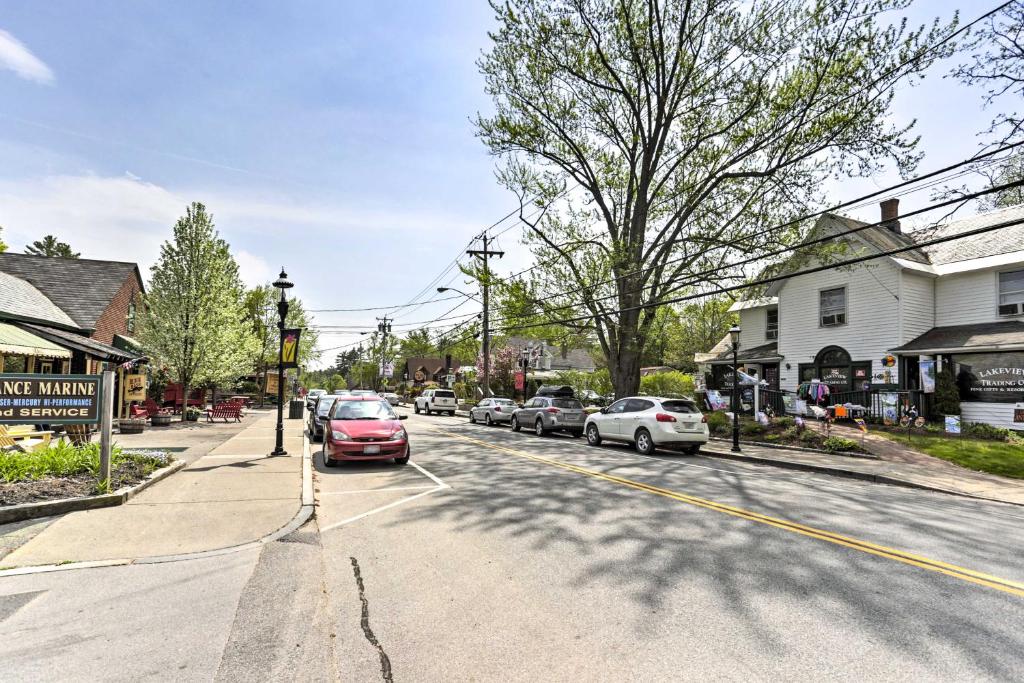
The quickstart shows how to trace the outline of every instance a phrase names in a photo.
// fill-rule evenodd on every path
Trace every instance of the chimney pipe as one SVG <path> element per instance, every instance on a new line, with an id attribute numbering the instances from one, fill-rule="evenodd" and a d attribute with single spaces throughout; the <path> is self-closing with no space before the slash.
<path id="1" fill-rule="evenodd" d="M 898 220 L 899 212 L 899 198 L 892 198 L 880 201 L 881 215 L 881 221 L 885 227 L 897 234 L 901 234 L 900 220 Z"/>

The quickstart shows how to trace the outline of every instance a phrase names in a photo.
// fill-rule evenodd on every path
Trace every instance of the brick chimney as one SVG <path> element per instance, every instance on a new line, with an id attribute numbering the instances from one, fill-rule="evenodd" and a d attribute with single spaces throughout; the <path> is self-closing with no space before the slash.
<path id="1" fill-rule="evenodd" d="M 899 198 L 891 198 L 880 202 L 882 225 L 897 234 L 901 234 L 900 220 L 898 220 L 899 212 Z"/>

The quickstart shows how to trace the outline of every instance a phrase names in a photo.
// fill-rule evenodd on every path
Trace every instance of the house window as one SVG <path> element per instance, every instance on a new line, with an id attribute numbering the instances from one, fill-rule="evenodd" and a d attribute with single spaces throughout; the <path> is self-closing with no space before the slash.
<path id="1" fill-rule="evenodd" d="M 846 325 L 846 287 L 840 287 L 820 291 L 820 325 L 823 327 Z"/>
<path id="2" fill-rule="evenodd" d="M 779 324 L 778 319 L 778 308 L 767 309 L 766 316 L 766 330 L 765 337 L 769 340 L 778 340 L 778 328 Z"/>
<path id="3" fill-rule="evenodd" d="M 998 312 L 1000 316 L 1012 316 L 1024 314 L 1024 270 L 999 273 L 999 289 Z"/>
<path id="4" fill-rule="evenodd" d="M 136 314 L 136 306 L 133 300 L 129 303 L 127 316 L 126 319 L 126 331 L 129 333 L 133 333 L 135 328 Z"/>

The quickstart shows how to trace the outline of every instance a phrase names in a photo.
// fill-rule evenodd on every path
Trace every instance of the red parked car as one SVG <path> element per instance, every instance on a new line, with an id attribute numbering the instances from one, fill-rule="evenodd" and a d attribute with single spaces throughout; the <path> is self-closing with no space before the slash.
<path id="1" fill-rule="evenodd" d="M 323 458 L 326 466 L 333 467 L 340 461 L 395 459 L 396 464 L 403 465 L 408 462 L 410 455 L 408 436 L 400 421 L 406 419 L 405 415 L 397 415 L 387 401 L 374 396 L 346 396 L 337 398 L 329 415 L 320 419 L 324 420 L 324 437 Z"/>

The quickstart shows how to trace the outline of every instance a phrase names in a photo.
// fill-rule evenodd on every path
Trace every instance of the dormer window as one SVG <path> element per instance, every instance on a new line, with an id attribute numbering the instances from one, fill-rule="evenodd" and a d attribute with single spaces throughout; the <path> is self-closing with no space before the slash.
<path id="1" fill-rule="evenodd" d="M 777 340 L 779 327 L 778 310 L 777 308 L 769 308 L 766 312 L 766 327 L 765 338 L 768 340 Z"/>
<path id="2" fill-rule="evenodd" d="M 821 290 L 819 294 L 820 298 L 820 326 L 825 327 L 840 326 L 846 324 L 846 311 L 847 307 L 846 298 L 846 287 L 836 288 Z"/>
<path id="3" fill-rule="evenodd" d="M 1015 316 L 1024 314 L 1024 270 L 998 273 L 999 299 L 998 297 L 998 315 L 1003 316 Z"/>

